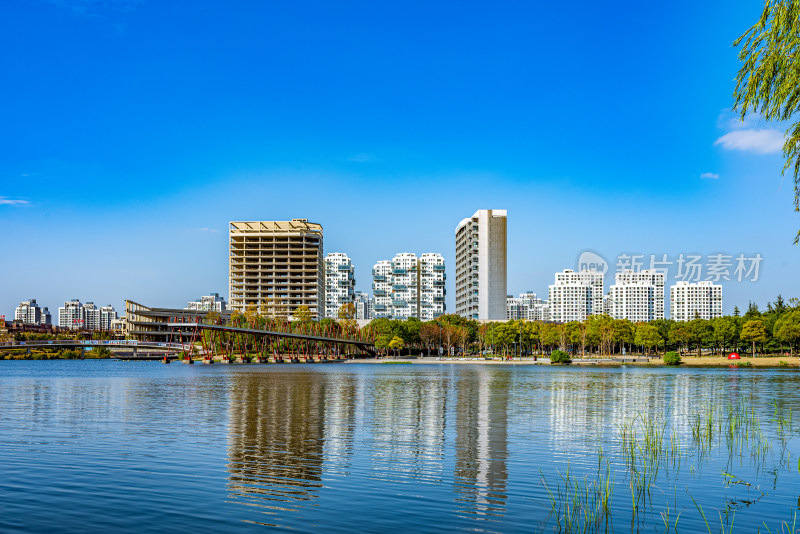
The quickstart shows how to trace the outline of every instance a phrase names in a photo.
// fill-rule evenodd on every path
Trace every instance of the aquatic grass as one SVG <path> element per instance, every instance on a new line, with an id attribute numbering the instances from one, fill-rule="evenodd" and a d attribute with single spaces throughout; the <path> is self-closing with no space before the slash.
<path id="1" fill-rule="evenodd" d="M 554 482 L 541 477 L 551 501 L 551 514 L 556 520 L 558 532 L 598 532 L 606 513 L 597 505 L 600 481 L 604 484 L 602 493 L 612 495 L 615 484 L 610 474 L 615 468 L 622 472 L 622 479 L 628 487 L 630 499 L 625 507 L 630 516 L 632 530 L 639 531 L 658 520 L 650 515 L 658 511 L 660 523 L 666 533 L 677 531 L 679 520 L 685 521 L 685 508 L 678 497 L 684 490 L 699 514 L 706 531 L 733 532 L 737 512 L 758 502 L 767 494 L 761 487 L 759 474 L 767 465 L 767 460 L 779 461 L 780 466 L 787 467 L 788 441 L 797 433 L 793 426 L 791 410 L 773 400 L 768 411 L 750 396 L 742 396 L 723 400 L 710 400 L 693 404 L 687 413 L 671 419 L 667 417 L 669 409 L 654 414 L 644 406 L 615 421 L 618 452 L 606 460 L 602 442 L 602 432 L 597 433 L 597 475 L 579 478 L 569 470 Z M 685 465 L 693 478 L 701 476 L 706 464 L 725 462 L 727 457 L 727 468 L 721 469 L 722 483 L 720 487 L 746 490 L 749 495 L 725 501 L 723 507 L 716 507 L 719 523 L 707 516 L 709 504 L 695 500 L 676 473 Z M 738 465 L 746 465 L 755 470 L 756 480 L 746 481 L 735 473 Z M 673 493 L 675 497 L 667 506 L 657 506 L 665 494 Z M 684 436 L 682 422 L 688 426 L 689 433 Z M 675 426 L 668 425 L 667 420 L 678 420 Z M 779 439 L 779 449 L 774 448 L 775 439 Z M 789 529 L 789 521 L 780 528 Z"/>
<path id="2" fill-rule="evenodd" d="M 606 459 L 604 466 L 601 458 L 596 476 L 590 479 L 586 476 L 581 477 L 572 475 L 569 463 L 565 474 L 556 471 L 557 477 L 549 483 L 543 472 L 540 470 L 541 482 L 547 493 L 551 504 L 550 517 L 556 517 L 556 531 L 566 533 L 587 533 L 614 532 L 611 523 L 611 507 L 614 485 L 610 464 Z"/>
<path id="3" fill-rule="evenodd" d="M 787 521 L 783 521 L 780 525 L 780 530 L 775 529 L 776 534 L 794 534 L 798 532 L 797 521 L 797 510 L 792 514 L 791 524 Z M 772 531 L 764 521 L 762 523 L 768 534 L 772 534 Z"/>

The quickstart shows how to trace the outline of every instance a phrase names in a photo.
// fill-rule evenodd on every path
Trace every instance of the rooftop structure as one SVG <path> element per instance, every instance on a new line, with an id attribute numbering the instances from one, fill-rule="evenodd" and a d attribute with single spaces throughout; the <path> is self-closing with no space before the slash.
<path id="1" fill-rule="evenodd" d="M 242 312 L 250 308 L 272 315 L 292 317 L 299 307 L 307 306 L 313 319 L 320 319 L 324 311 L 323 229 L 321 225 L 309 222 L 305 219 L 293 219 L 289 221 L 267 221 L 231 222 L 229 226 L 229 284 L 230 308 Z"/>

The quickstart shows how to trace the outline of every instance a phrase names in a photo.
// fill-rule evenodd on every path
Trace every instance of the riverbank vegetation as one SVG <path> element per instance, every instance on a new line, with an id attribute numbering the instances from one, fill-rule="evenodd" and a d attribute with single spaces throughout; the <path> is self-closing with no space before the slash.
<path id="1" fill-rule="evenodd" d="M 686 531 L 733 532 L 737 513 L 748 515 L 749 523 L 742 532 L 795 532 L 796 513 L 789 514 L 789 521 L 754 519 L 747 508 L 759 508 L 763 500 L 768 509 L 781 496 L 786 484 L 779 484 L 777 480 L 796 476 L 791 459 L 792 442 L 800 430 L 793 421 L 792 409 L 773 399 L 766 404 L 747 397 L 727 399 L 699 399 L 687 412 L 675 413 L 669 405 L 662 412 L 640 405 L 615 421 L 616 433 L 598 435 L 594 450 L 595 459 L 581 461 L 582 470 L 569 465 L 540 472 L 540 483 L 546 493 L 550 513 L 541 526 L 543 532 L 551 526 L 555 532 L 614 532 L 619 525 L 631 526 L 631 531 L 646 531 L 655 527 L 662 532 L 677 532 L 682 525 Z"/>
<path id="2" fill-rule="evenodd" d="M 736 309 L 733 315 L 707 320 L 698 318 L 685 322 L 663 319 L 648 322 L 636 323 L 623 319 L 614 319 L 606 315 L 593 315 L 582 321 L 564 323 L 518 320 L 484 323 L 454 315 L 444 315 L 433 321 L 423 322 L 413 318 L 405 320 L 375 319 L 368 324 L 374 330 L 377 348 L 390 352 L 390 343 L 397 338 L 403 340 L 405 354 L 419 353 L 436 354 L 438 347 L 443 347 L 445 354 L 499 354 L 504 356 L 548 354 L 555 350 L 565 351 L 572 357 L 630 354 L 658 355 L 673 351 L 681 355 L 711 356 L 720 357 L 733 351 L 755 356 L 780 355 L 794 356 L 800 344 L 800 306 L 796 299 L 788 303 L 779 296 L 775 302 L 770 302 L 763 311 L 751 303 L 743 315 Z"/>

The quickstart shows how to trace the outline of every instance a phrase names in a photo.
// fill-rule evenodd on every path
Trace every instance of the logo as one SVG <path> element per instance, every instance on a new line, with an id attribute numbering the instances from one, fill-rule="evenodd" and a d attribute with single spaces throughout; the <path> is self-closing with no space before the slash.
<path id="1" fill-rule="evenodd" d="M 588 270 L 595 271 L 605 275 L 608 271 L 608 263 L 602 256 L 590 251 L 584 251 L 579 255 L 577 269 L 579 271 Z"/>

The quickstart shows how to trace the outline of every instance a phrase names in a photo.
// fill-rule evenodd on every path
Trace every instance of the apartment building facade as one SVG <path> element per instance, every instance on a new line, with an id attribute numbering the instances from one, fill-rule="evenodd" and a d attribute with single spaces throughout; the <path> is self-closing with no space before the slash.
<path id="1" fill-rule="evenodd" d="M 703 281 L 692 283 L 685 281 L 679 281 L 670 287 L 670 296 L 671 318 L 677 321 L 690 321 L 697 317 L 707 320 L 722 317 L 722 286 L 709 281 Z"/>
<path id="2" fill-rule="evenodd" d="M 456 275 L 455 285 L 456 289 L 455 299 L 456 313 L 467 318 L 483 320 L 501 320 L 506 317 L 507 277 L 507 210 L 479 210 L 471 217 L 463 219 L 455 229 Z"/>
<path id="3" fill-rule="evenodd" d="M 323 226 L 304 219 L 293 219 L 289 221 L 249 221 L 229 222 L 229 308 L 242 312 L 249 308 L 255 309 L 271 315 L 292 317 L 300 306 L 307 306 L 313 319 L 321 319 L 324 314 L 325 292 L 323 254 Z"/>
<path id="4" fill-rule="evenodd" d="M 52 321 L 52 317 L 47 307 L 40 307 L 34 298 L 27 301 L 22 301 L 15 310 L 15 320 L 25 324 L 38 325 L 51 325 Z"/>
<path id="5" fill-rule="evenodd" d="M 555 274 L 554 284 L 549 286 L 549 295 L 548 301 L 551 320 L 557 322 L 582 321 L 591 315 L 603 313 L 603 289 L 604 277 L 603 273 L 592 270 L 583 270 L 576 272 L 570 269 L 565 270 Z"/>
<path id="6" fill-rule="evenodd" d="M 188 302 L 185 309 L 195 311 L 201 311 L 221 313 L 225 312 L 227 309 L 225 298 L 220 296 L 218 293 L 212 293 L 209 295 L 202 296 L 197 300 Z"/>
<path id="7" fill-rule="evenodd" d="M 375 318 L 387 318 L 404 319 L 415 317 L 425 321 L 431 320 L 445 313 L 446 280 L 445 263 L 442 255 L 435 253 L 425 253 L 418 257 L 412 253 L 399 253 L 391 260 L 382 260 L 373 265 L 373 314 Z"/>
<path id="8" fill-rule="evenodd" d="M 506 320 L 512 320 L 545 321 L 550 321 L 550 311 L 548 302 L 540 298 L 533 291 L 520 294 L 518 298 L 511 295 L 507 296 L 507 311 Z"/>
<path id="9" fill-rule="evenodd" d="M 356 314 L 355 319 L 360 320 L 369 320 L 373 319 L 373 300 L 368 293 L 357 291 L 354 294 L 354 302 L 356 309 Z"/>
<path id="10" fill-rule="evenodd" d="M 326 254 L 324 258 L 325 274 L 325 317 L 338 319 L 339 308 L 347 304 L 355 304 L 355 282 L 354 267 L 348 254 L 336 252 Z"/>
<path id="11" fill-rule="evenodd" d="M 663 272 L 652 270 L 624 270 L 615 274 L 615 282 L 609 289 L 607 303 L 608 312 L 611 317 L 617 319 L 625 319 L 635 322 L 646 322 L 665 318 L 664 294 L 665 276 Z"/>
<path id="12" fill-rule="evenodd" d="M 110 305 L 99 307 L 92 302 L 87 302 L 83 304 L 77 299 L 71 299 L 58 309 L 58 327 L 67 329 L 107 331 L 111 331 L 115 320 L 119 319 L 118 315 L 114 307 Z"/>

